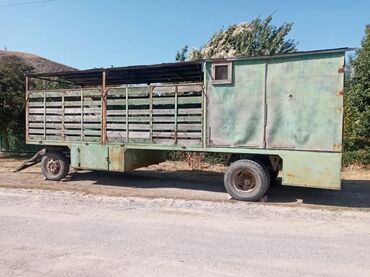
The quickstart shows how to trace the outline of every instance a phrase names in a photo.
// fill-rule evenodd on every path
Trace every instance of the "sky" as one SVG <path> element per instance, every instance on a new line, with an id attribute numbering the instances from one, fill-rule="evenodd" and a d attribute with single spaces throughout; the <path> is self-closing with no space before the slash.
<path id="1" fill-rule="evenodd" d="M 171 0 L 134 0 L 48 0 L 0 0 L 0 49 L 32 53 L 79 69 L 102 67 L 150 64 L 174 61 L 176 51 L 186 45 L 197 48 L 204 44 L 214 32 L 235 23 L 248 22 L 259 16 L 264 17 L 273 14 L 273 24 L 278 25 L 288 22 L 293 22 L 294 26 L 288 37 L 298 42 L 298 50 L 312 50 L 343 47 L 359 47 L 364 33 L 365 24 L 370 24 L 370 1 L 314 0 L 307 1 L 275 0 L 207 0 L 187 0 L 183 1 Z"/>

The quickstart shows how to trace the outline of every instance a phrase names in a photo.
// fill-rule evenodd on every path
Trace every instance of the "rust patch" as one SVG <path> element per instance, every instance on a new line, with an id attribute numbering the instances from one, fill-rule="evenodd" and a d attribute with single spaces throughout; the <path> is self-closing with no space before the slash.
<path id="1" fill-rule="evenodd" d="M 340 67 L 339 69 L 338 67 L 338 73 L 344 73 L 345 72 L 345 68 L 344 67 Z"/>
<path id="2" fill-rule="evenodd" d="M 342 144 L 334 144 L 333 146 L 333 150 L 336 151 L 341 151 L 342 149 Z"/>
<path id="3" fill-rule="evenodd" d="M 344 95 L 344 91 L 342 90 L 341 90 L 337 92 L 338 97 L 339 96 L 343 96 Z"/>

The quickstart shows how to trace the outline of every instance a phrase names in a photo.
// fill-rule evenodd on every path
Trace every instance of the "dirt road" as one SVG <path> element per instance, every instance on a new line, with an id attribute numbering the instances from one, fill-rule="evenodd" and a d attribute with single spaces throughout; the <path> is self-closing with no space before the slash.
<path id="1" fill-rule="evenodd" d="M 90 194 L 127 197 L 163 198 L 216 201 L 231 201 L 223 186 L 223 167 L 218 165 L 214 166 L 205 166 L 201 171 L 193 170 L 184 162 L 168 162 L 127 173 L 113 173 L 86 171 L 71 172 L 65 182 L 53 182 L 44 180 L 39 167 L 35 166 L 18 173 L 11 173 L 22 161 L 22 159 L 0 158 L 0 187 L 23 188 L 33 188 L 50 190 L 80 192 Z M 350 208 L 370 211 L 370 170 L 354 168 L 343 172 L 343 183 L 341 191 L 279 186 L 271 188 L 267 195 L 268 204 L 277 205 L 300 205 L 321 208 L 321 207 L 337 209 L 342 208 Z"/>
<path id="2" fill-rule="evenodd" d="M 70 192 L 0 188 L 0 276 L 285 276 L 370 276 L 370 212 L 343 209 L 334 211 L 293 206 L 288 207 L 251 203 L 170 199 L 126 198 Z"/>
<path id="3" fill-rule="evenodd" d="M 17 159 L 0 158 L 0 276 L 224 276 L 370 276 L 370 194 L 369 171 L 351 169 L 344 172 L 343 191 L 337 191 L 284 187 L 280 186 L 272 188 L 267 195 L 268 203 L 247 203 L 230 200 L 223 187 L 222 166 L 207 166 L 201 171 L 193 171 L 183 162 L 169 162 L 141 170 L 123 174 L 85 171 L 72 172 L 65 182 L 50 182 L 44 180 L 37 166 L 20 173 L 11 172 L 21 161 Z"/>

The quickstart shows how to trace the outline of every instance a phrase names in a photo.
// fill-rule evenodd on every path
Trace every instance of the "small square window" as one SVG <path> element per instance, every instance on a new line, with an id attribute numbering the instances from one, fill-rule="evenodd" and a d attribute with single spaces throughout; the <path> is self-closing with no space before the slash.
<path id="1" fill-rule="evenodd" d="M 212 83 L 217 84 L 228 84 L 232 82 L 232 63 L 216 63 L 212 65 Z"/>
<path id="2" fill-rule="evenodd" d="M 215 68 L 215 79 L 216 81 L 221 80 L 227 80 L 228 78 L 228 66 L 226 65 L 216 65 Z"/>

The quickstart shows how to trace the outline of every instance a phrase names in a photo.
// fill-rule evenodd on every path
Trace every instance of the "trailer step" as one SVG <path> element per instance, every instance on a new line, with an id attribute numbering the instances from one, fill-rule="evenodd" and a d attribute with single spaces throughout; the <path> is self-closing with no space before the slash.
<path id="1" fill-rule="evenodd" d="M 29 159 L 24 162 L 16 168 L 13 172 L 18 172 L 36 164 L 40 162 L 42 158 L 46 153 L 46 149 L 43 149 L 39 151 L 33 156 Z"/>

